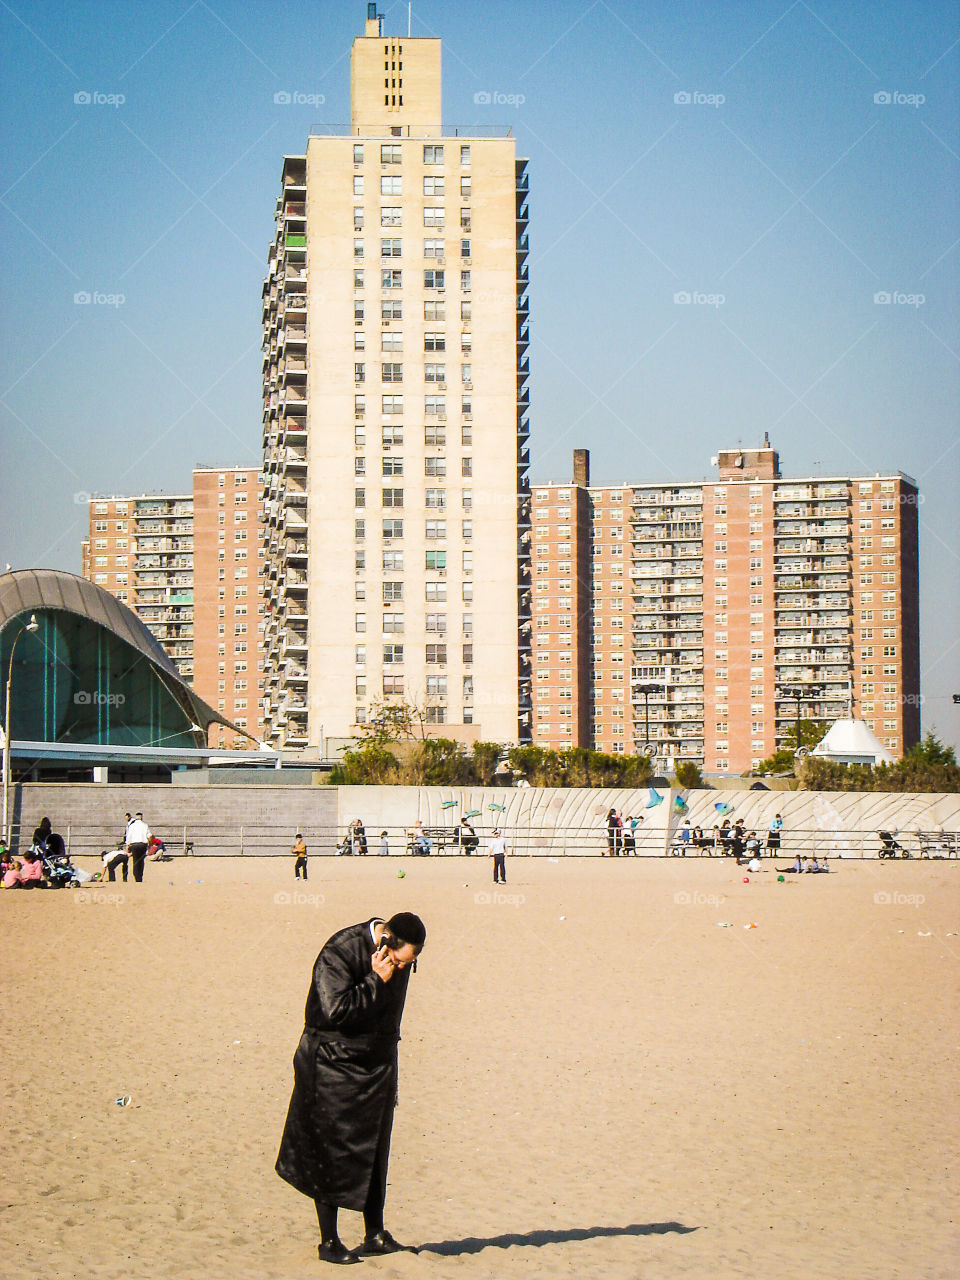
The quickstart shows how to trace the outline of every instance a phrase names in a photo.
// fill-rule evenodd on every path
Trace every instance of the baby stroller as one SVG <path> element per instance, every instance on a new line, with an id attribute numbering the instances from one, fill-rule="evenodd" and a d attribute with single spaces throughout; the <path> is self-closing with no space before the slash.
<path id="1" fill-rule="evenodd" d="M 894 834 L 888 831 L 879 831 L 878 835 L 881 842 L 881 849 L 879 853 L 879 858 L 895 858 L 899 856 L 903 858 L 908 858 L 912 855 L 895 839 Z"/>
<path id="2" fill-rule="evenodd" d="M 43 868 L 43 878 L 46 885 L 51 888 L 75 888 L 93 877 L 72 865 L 68 854 L 54 854 L 36 845 L 35 850 L 39 853 Z"/>

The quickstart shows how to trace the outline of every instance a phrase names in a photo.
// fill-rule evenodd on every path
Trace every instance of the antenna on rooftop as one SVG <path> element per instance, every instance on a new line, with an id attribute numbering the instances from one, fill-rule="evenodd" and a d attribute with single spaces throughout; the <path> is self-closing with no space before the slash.
<path id="1" fill-rule="evenodd" d="M 412 33 L 412 3 L 408 3 L 408 37 L 411 37 Z"/>

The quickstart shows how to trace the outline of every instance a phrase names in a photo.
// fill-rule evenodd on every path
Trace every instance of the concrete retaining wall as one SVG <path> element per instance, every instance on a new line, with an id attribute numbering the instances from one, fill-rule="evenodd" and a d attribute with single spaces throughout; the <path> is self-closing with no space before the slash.
<path id="1" fill-rule="evenodd" d="M 124 812 L 142 811 L 150 829 L 162 837 L 172 853 L 183 852 L 184 837 L 193 844 L 195 854 L 260 854 L 287 853 L 297 831 L 302 831 L 308 844 L 320 852 L 329 849 L 337 823 L 337 796 L 334 788 L 303 786 L 196 786 L 40 783 L 17 786 L 13 811 L 14 825 L 19 819 L 27 841 L 43 815 L 49 816 L 56 830 L 69 837 L 72 854 L 96 853 L 118 845 L 124 831 Z"/>
<path id="2" fill-rule="evenodd" d="M 173 853 L 182 852 L 185 836 L 197 854 L 286 854 L 298 829 L 303 832 L 311 854 L 331 853 L 350 820 L 362 818 L 373 854 L 382 828 L 389 830 L 391 853 L 404 853 L 407 834 L 418 818 L 433 832 L 451 832 L 462 814 L 475 813 L 471 821 L 484 842 L 498 825 L 503 828 L 515 853 L 536 855 L 597 854 L 605 847 L 605 815 L 611 807 L 644 820 L 636 835 L 639 853 L 661 855 L 668 850 L 684 817 L 708 831 L 721 819 L 717 806 L 729 805 L 728 816 L 763 834 L 777 811 L 783 816 L 785 854 L 797 849 L 849 856 L 877 856 L 879 829 L 892 830 L 915 854 L 919 849 L 916 832 L 960 831 L 960 794 L 928 794 L 712 791 L 672 792 L 668 789 L 574 789 L 441 787 L 197 786 L 50 783 L 16 786 L 12 816 L 28 837 L 43 815 L 48 815 L 78 855 L 116 846 L 123 832 L 124 812 L 142 810 L 151 829 L 162 836 Z"/>

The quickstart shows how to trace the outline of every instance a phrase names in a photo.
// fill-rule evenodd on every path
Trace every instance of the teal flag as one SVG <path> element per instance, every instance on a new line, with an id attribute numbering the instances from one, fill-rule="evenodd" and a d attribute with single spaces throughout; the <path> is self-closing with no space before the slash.
<path id="1" fill-rule="evenodd" d="M 656 792 L 655 788 L 649 787 L 649 798 L 645 807 L 648 809 L 655 807 L 663 802 L 663 796 Z"/>

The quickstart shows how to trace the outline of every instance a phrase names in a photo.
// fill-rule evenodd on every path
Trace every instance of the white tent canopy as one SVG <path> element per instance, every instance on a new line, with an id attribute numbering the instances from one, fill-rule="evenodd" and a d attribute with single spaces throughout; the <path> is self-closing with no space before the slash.
<path id="1" fill-rule="evenodd" d="M 874 765 L 882 763 L 890 764 L 894 762 L 894 756 L 880 741 L 864 721 L 853 718 L 844 718 L 836 721 L 818 745 L 811 750 L 811 756 L 830 761 L 848 763 L 860 763 Z"/>

